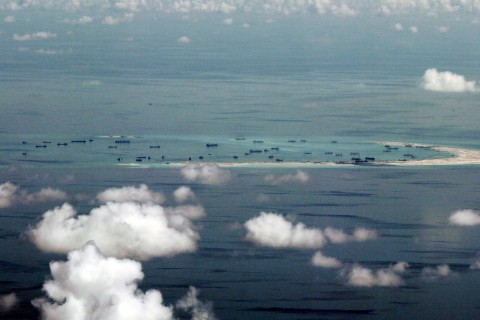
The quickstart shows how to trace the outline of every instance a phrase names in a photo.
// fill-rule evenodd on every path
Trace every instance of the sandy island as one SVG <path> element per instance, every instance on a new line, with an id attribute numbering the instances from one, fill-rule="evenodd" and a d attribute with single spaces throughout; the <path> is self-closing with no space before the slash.
<path id="1" fill-rule="evenodd" d="M 253 162 L 170 162 L 150 164 L 146 166 L 153 167 L 159 166 L 164 167 L 182 167 L 188 165 L 199 165 L 212 164 L 221 167 L 270 167 L 293 168 L 325 167 L 338 166 L 430 166 L 474 165 L 480 164 L 480 150 L 476 150 L 453 147 L 412 143 L 398 142 L 389 142 L 383 141 L 373 143 L 401 147 L 426 148 L 447 153 L 451 155 L 443 158 L 415 160 L 415 159 L 392 161 L 374 161 L 366 163 L 361 163 L 325 161 L 313 162 L 315 161 L 295 162 L 283 161 L 279 162 L 275 161 Z M 130 163 L 120 164 L 120 165 L 134 167 L 144 167 L 144 164 Z"/>

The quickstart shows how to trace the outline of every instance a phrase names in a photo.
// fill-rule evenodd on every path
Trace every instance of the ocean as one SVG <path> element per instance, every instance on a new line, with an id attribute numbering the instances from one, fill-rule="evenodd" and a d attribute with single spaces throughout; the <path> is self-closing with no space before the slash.
<path id="1" fill-rule="evenodd" d="M 443 158 L 451 155 L 426 148 L 403 147 L 389 150 L 378 140 L 480 149 L 478 93 L 444 93 L 425 91 L 419 85 L 427 68 L 451 69 L 471 79 L 480 73 L 477 56 L 478 41 L 470 44 L 471 30 L 456 20 L 449 21 L 461 36 L 445 35 L 385 42 L 390 36 L 381 17 L 366 24 L 326 18 L 320 22 L 311 17 L 265 23 L 261 18 L 235 17 L 246 24 L 217 28 L 221 21 L 214 16 L 185 20 L 177 16 L 143 14 L 137 24 L 120 25 L 114 33 L 105 25 L 70 26 L 70 34 L 43 16 L 29 19 L 61 34 L 53 45 L 61 55 L 32 55 L 36 45 L 20 51 L 12 39 L 1 36 L 2 47 L 12 49 L 1 52 L 0 184 L 10 182 L 20 189 L 14 202 L 0 209 L 0 294 L 16 293 L 20 305 L 4 315 L 9 319 L 38 319 L 41 313 L 30 301 L 46 295 L 41 286 L 51 277 L 50 262 L 67 260 L 67 255 L 41 252 L 25 233 L 40 222 L 44 213 L 68 201 L 84 216 L 100 206 L 97 195 L 107 189 L 146 184 L 149 189 L 166 195 L 165 207 L 177 205 L 172 194 L 182 186 L 190 187 L 206 215 L 192 222 L 199 237 L 195 251 L 141 260 L 144 275 L 138 289 L 161 291 L 165 305 L 173 306 L 193 286 L 200 290 L 199 299 L 209 303 L 217 319 L 476 319 L 480 313 L 478 298 L 479 273 L 474 266 L 478 258 L 480 236 L 476 226 L 462 227 L 449 222 L 449 216 L 462 209 L 479 210 L 479 165 L 421 166 L 301 166 L 305 162 L 347 162 L 356 157 L 371 157 L 378 161 L 406 160 Z M 376 237 L 361 240 L 329 241 L 318 247 L 266 246 L 249 238 L 246 223 L 263 212 L 283 217 L 289 222 L 324 231 L 326 227 L 340 229 L 350 236 L 360 227 L 375 231 Z M 216 163 L 229 177 L 217 184 L 187 178 L 182 169 L 187 165 L 199 165 Z M 341 262 L 342 268 L 324 268 L 312 265 L 312 256 L 318 251 Z M 46 187 L 62 190 L 68 196 L 64 200 L 26 197 Z M 360 267 L 371 281 L 357 284 L 351 274 Z M 222 167 L 222 163 L 261 163 L 260 165 Z M 399 283 L 382 282 L 381 272 L 397 279 Z M 409 263 L 405 271 L 392 271 L 397 262 Z M 192 39 L 188 44 L 176 41 L 183 34 Z M 184 320 L 191 316 L 177 311 L 176 316 Z M 278 162 L 298 163 L 283 167 Z M 357 29 L 360 37 L 347 31 Z"/>

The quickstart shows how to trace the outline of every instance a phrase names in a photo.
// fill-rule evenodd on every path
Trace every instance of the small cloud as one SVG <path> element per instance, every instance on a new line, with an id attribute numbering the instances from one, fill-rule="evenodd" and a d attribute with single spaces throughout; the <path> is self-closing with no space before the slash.
<path id="1" fill-rule="evenodd" d="M 29 193 L 26 191 L 21 189 L 15 185 L 9 182 L 4 182 L 6 183 L 0 184 L 0 208 L 6 208 L 11 206 L 17 203 L 24 204 L 28 204 L 41 202 L 56 201 L 64 201 L 68 199 L 68 197 L 66 193 L 60 190 L 47 187 L 48 188 L 43 188 L 39 191 L 34 193 Z"/>
<path id="2" fill-rule="evenodd" d="M 89 80 L 87 81 L 83 81 L 82 84 L 84 86 L 90 86 L 94 87 L 96 86 L 100 86 L 104 83 L 102 81 L 98 80 Z"/>
<path id="3" fill-rule="evenodd" d="M 138 288 L 138 284 L 144 277 L 141 264 L 133 260 L 125 259 L 108 258 L 101 253 L 94 244 L 90 242 L 81 248 L 70 252 L 66 261 L 54 261 L 50 263 L 50 268 L 52 279 L 45 282 L 43 287 L 46 297 L 33 300 L 32 304 L 40 310 L 45 320 L 62 319 L 77 319 L 81 314 L 81 318 L 96 319 L 111 319 L 124 320 L 133 318 L 142 319 L 157 319 L 174 320 L 172 307 L 164 306 L 161 292 L 157 290 L 150 290 L 143 292 Z"/>
<path id="4" fill-rule="evenodd" d="M 410 32 L 416 34 L 414 33 L 418 33 L 418 28 L 415 26 L 411 26 L 409 29 Z"/>
<path id="5" fill-rule="evenodd" d="M 58 37 L 56 33 L 46 32 L 35 32 L 37 33 L 18 35 L 19 34 L 14 34 L 13 36 L 13 40 L 18 41 L 28 41 L 41 40 L 45 40 L 54 38 Z"/>
<path id="6" fill-rule="evenodd" d="M 4 22 L 7 23 L 12 23 L 16 21 L 16 20 L 15 16 L 7 16 L 4 18 Z"/>
<path id="7" fill-rule="evenodd" d="M 403 285 L 404 281 L 399 274 L 404 272 L 409 265 L 405 262 L 400 262 L 387 268 L 380 269 L 375 272 L 372 270 L 357 264 L 341 270 L 340 275 L 344 278 L 346 278 L 348 284 L 353 286 L 364 287 L 372 287 L 376 286 L 385 287 L 397 287 Z"/>
<path id="8" fill-rule="evenodd" d="M 251 26 L 249 25 L 251 24 L 245 23 L 241 26 L 244 28 L 250 28 Z"/>
<path id="9" fill-rule="evenodd" d="M 176 309 L 187 313 L 191 315 L 191 319 L 206 320 L 215 320 L 216 318 L 213 312 L 213 307 L 212 303 L 204 303 L 198 299 L 199 290 L 192 286 L 190 286 L 188 291 L 186 295 L 179 300 L 176 304 Z"/>
<path id="10" fill-rule="evenodd" d="M 190 38 L 186 36 L 183 36 L 179 38 L 178 41 L 180 43 L 186 44 L 191 42 Z"/>
<path id="11" fill-rule="evenodd" d="M 305 172 L 301 170 L 297 170 L 296 174 L 291 174 L 280 176 L 276 176 L 272 174 L 268 175 L 265 177 L 265 181 L 270 183 L 274 185 L 278 185 L 280 184 L 296 182 L 297 183 L 304 183 L 308 182 L 310 178 L 308 174 L 308 173 Z"/>
<path id="12" fill-rule="evenodd" d="M 102 24 L 109 25 L 117 25 L 125 22 L 129 22 L 133 21 L 134 15 L 133 13 L 125 13 L 123 17 L 121 16 L 119 17 L 107 16 L 103 19 Z"/>
<path id="13" fill-rule="evenodd" d="M 403 31 L 403 27 L 401 23 L 396 23 L 393 28 L 395 29 L 393 30 L 399 31 Z"/>
<path id="14" fill-rule="evenodd" d="M 177 203 L 181 203 L 185 202 L 189 200 L 196 200 L 196 197 L 193 191 L 189 187 L 185 186 L 182 186 L 180 187 L 174 191 L 173 195 L 175 200 Z"/>
<path id="15" fill-rule="evenodd" d="M 223 20 L 223 23 L 227 25 L 232 25 L 233 23 L 233 19 L 231 18 L 227 18 Z"/>
<path id="16" fill-rule="evenodd" d="M 476 260 L 471 264 L 469 268 L 472 270 L 480 270 L 480 259 L 476 258 L 478 259 Z"/>
<path id="17" fill-rule="evenodd" d="M 434 268 L 430 267 L 426 267 L 423 269 L 421 274 L 423 279 L 430 280 L 435 280 L 439 278 L 444 278 L 449 276 L 452 272 L 450 268 L 447 264 L 443 264 Z"/>
<path id="18" fill-rule="evenodd" d="M 45 49 L 39 49 L 34 52 L 41 55 L 49 56 L 58 55 L 60 55 L 64 53 L 63 50 Z"/>
<path id="19" fill-rule="evenodd" d="M 244 225 L 247 231 L 246 239 L 258 245 L 277 248 L 300 248 L 304 249 L 309 248 L 320 248 L 327 242 L 321 230 L 312 228 L 308 228 L 302 223 L 294 224 L 287 220 L 281 215 L 273 213 L 261 212 L 260 215 L 245 222 Z"/>
<path id="20" fill-rule="evenodd" d="M 451 225 L 452 224 L 460 226 L 474 226 L 480 224 L 480 215 L 479 213 L 472 210 L 467 209 L 465 210 L 460 210 L 456 212 L 449 217 L 449 221 Z"/>
<path id="21" fill-rule="evenodd" d="M 83 16 L 77 19 L 64 19 L 64 23 L 68 24 L 77 25 L 83 25 L 88 24 L 93 22 L 94 20 L 92 17 L 88 16 Z"/>
<path id="22" fill-rule="evenodd" d="M 477 90 L 475 81 L 466 81 L 464 76 L 453 73 L 449 71 L 439 72 L 433 68 L 425 71 L 423 78 L 422 86 L 425 90 L 441 92 L 476 92 Z"/>
<path id="23" fill-rule="evenodd" d="M 163 193 L 159 192 L 155 192 L 150 190 L 146 184 L 142 184 L 137 187 L 133 186 L 126 186 L 119 188 L 109 188 L 102 192 L 97 195 L 97 199 L 100 203 L 115 202 L 129 202 L 150 203 L 162 204 L 165 200 Z"/>
<path id="24" fill-rule="evenodd" d="M 341 268 L 343 264 L 342 263 L 342 262 L 335 258 L 324 256 L 321 251 L 317 251 L 314 255 L 311 260 L 312 264 L 316 267 L 327 268 Z"/>
<path id="25" fill-rule="evenodd" d="M 11 206 L 15 203 L 16 199 L 15 195 L 18 189 L 19 188 L 15 185 L 9 182 L 4 182 L 6 183 L 0 184 L 0 208 L 6 208 Z"/>
<path id="26" fill-rule="evenodd" d="M 445 26 L 440 26 L 438 29 L 439 32 L 442 33 L 447 33 L 449 31 L 449 27 Z"/>
<path id="27" fill-rule="evenodd" d="M 229 171 L 221 168 L 214 164 L 189 164 L 181 169 L 181 173 L 184 178 L 185 179 L 190 182 L 196 182 L 204 184 L 213 185 L 220 185 L 224 184 L 229 181 L 231 176 Z"/>
<path id="28" fill-rule="evenodd" d="M 9 293 L 11 294 L 0 295 L 0 314 L 9 312 L 17 306 L 20 300 L 19 299 L 15 293 Z"/>
<path id="29" fill-rule="evenodd" d="M 352 235 L 348 235 L 342 230 L 330 227 L 327 227 L 324 231 L 325 235 L 331 243 L 339 244 L 353 241 L 357 242 L 361 242 L 369 240 L 373 240 L 377 238 L 377 232 L 374 230 L 363 228 L 356 228 Z"/>
<path id="30" fill-rule="evenodd" d="M 59 253 L 63 254 L 82 247 L 87 242 L 93 240 L 104 254 L 119 258 L 126 257 L 145 260 L 155 257 L 173 256 L 181 253 L 192 252 L 196 250 L 199 237 L 188 216 L 204 214 L 203 210 L 199 213 L 199 208 L 165 208 L 152 203 L 141 204 L 134 202 L 107 202 L 106 204 L 94 209 L 87 215 L 78 215 L 72 206 L 68 203 L 44 213 L 40 221 L 26 232 L 27 238 L 44 252 Z"/>

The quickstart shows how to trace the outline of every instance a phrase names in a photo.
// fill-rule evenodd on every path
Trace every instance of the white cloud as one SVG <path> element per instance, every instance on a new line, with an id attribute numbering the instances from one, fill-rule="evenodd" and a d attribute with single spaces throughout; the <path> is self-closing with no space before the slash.
<path id="1" fill-rule="evenodd" d="M 450 29 L 446 26 L 440 26 L 439 28 L 438 26 L 438 31 L 441 33 L 447 33 L 449 30 Z"/>
<path id="2" fill-rule="evenodd" d="M 413 33 L 418 33 L 418 28 L 415 26 L 411 26 L 409 29 L 410 32 Z"/>
<path id="3" fill-rule="evenodd" d="M 220 185 L 225 183 L 230 180 L 230 172 L 227 170 L 219 168 L 216 164 L 189 164 L 181 169 L 181 173 L 184 178 L 188 181 L 192 182 L 196 182 L 204 184 L 215 185 Z"/>
<path id="4" fill-rule="evenodd" d="M 45 49 L 39 49 L 34 52 L 41 55 L 49 56 L 58 55 L 60 55 L 64 53 L 63 50 Z"/>
<path id="5" fill-rule="evenodd" d="M 321 251 L 317 251 L 314 255 L 311 260 L 312 265 L 323 268 L 339 268 L 343 266 L 342 262 L 335 258 L 331 257 L 324 256 Z"/>
<path id="6" fill-rule="evenodd" d="M 44 202 L 51 201 L 64 201 L 68 199 L 68 195 L 63 191 L 56 189 L 51 188 L 42 188 L 39 192 L 31 193 L 21 192 L 20 201 L 26 203 Z"/>
<path id="7" fill-rule="evenodd" d="M 173 195 L 176 202 L 179 203 L 183 203 L 189 200 L 196 200 L 196 197 L 194 193 L 191 189 L 191 188 L 186 186 L 182 186 L 180 187 L 174 191 Z"/>
<path id="8" fill-rule="evenodd" d="M 56 253 L 65 253 L 81 247 L 86 243 L 93 240 L 102 252 L 107 255 L 121 258 L 126 257 L 144 260 L 162 256 L 172 256 L 177 254 L 196 251 L 199 237 L 187 215 L 198 214 L 195 210 L 188 211 L 181 208 L 165 208 L 151 203 L 141 204 L 130 202 L 119 203 L 110 202 L 92 210 L 89 215 L 78 215 L 73 207 L 68 203 L 44 213 L 40 221 L 26 232 L 27 237 L 42 251 Z"/>
<path id="9" fill-rule="evenodd" d="M 324 234 L 331 243 L 344 243 L 352 241 L 361 242 L 369 240 L 377 239 L 377 232 L 374 230 L 363 228 L 356 228 L 352 235 L 348 235 L 342 230 L 330 227 L 328 227 L 324 230 Z"/>
<path id="10" fill-rule="evenodd" d="M 472 264 L 471 264 L 469 268 L 472 270 L 480 270 L 480 259 L 475 260 Z"/>
<path id="11" fill-rule="evenodd" d="M 68 18 L 64 20 L 64 23 L 68 24 L 79 25 L 83 25 L 88 24 L 93 22 L 94 20 L 92 17 L 88 16 L 83 16 L 77 19 L 68 19 Z"/>
<path id="12" fill-rule="evenodd" d="M 119 188 L 110 188 L 98 194 L 97 198 L 100 203 L 115 202 L 136 202 L 147 203 L 149 202 L 159 204 L 163 203 L 165 200 L 163 193 L 159 192 L 155 192 L 150 190 L 147 185 L 142 184 L 137 187 L 133 186 L 126 186 Z"/>
<path id="13" fill-rule="evenodd" d="M 133 21 L 134 15 L 133 13 L 125 13 L 124 15 L 119 17 L 107 16 L 103 19 L 102 24 L 109 25 L 117 25 L 125 22 L 129 22 Z"/>
<path id="14" fill-rule="evenodd" d="M 11 294 L 0 295 L 0 314 L 9 312 L 10 311 L 14 308 L 16 307 L 20 300 L 19 299 L 15 293 L 9 293 Z"/>
<path id="15" fill-rule="evenodd" d="M 422 278 L 429 280 L 434 280 L 440 278 L 448 277 L 452 272 L 450 268 L 447 264 L 442 264 L 434 268 L 430 267 L 425 267 L 422 271 Z"/>
<path id="16" fill-rule="evenodd" d="M 233 19 L 231 18 L 225 18 L 223 21 L 224 24 L 228 25 L 232 25 L 233 23 Z"/>
<path id="17" fill-rule="evenodd" d="M 213 312 L 213 308 L 211 303 L 204 303 L 198 299 L 199 290 L 192 286 L 190 286 L 188 293 L 183 297 L 176 303 L 176 309 L 181 310 L 187 312 L 191 314 L 191 320 L 215 320 L 216 318 Z"/>
<path id="18" fill-rule="evenodd" d="M 394 29 L 397 31 L 403 31 L 403 27 L 401 23 L 397 23 L 394 25 Z"/>
<path id="19" fill-rule="evenodd" d="M 64 201 L 69 198 L 66 193 L 62 191 L 57 189 L 53 189 L 49 187 L 43 188 L 39 191 L 34 193 L 29 193 L 24 190 L 22 190 L 11 182 L 6 182 L 0 185 L 0 208 L 4 208 L 9 207 L 17 203 L 29 204 L 34 203 L 52 201 Z"/>
<path id="20" fill-rule="evenodd" d="M 341 270 L 340 275 L 346 279 L 349 285 L 363 287 L 372 287 L 376 286 L 387 287 L 396 287 L 401 286 L 404 282 L 399 273 L 403 273 L 409 265 L 405 262 L 398 262 L 398 263 L 387 268 L 380 269 L 375 272 L 372 270 L 356 264 L 350 267 Z"/>
<path id="21" fill-rule="evenodd" d="M 107 258 L 99 251 L 93 243 L 88 243 L 83 248 L 68 253 L 68 260 L 64 262 L 58 261 L 50 263 L 52 279 L 45 282 L 43 289 L 48 297 L 36 299 L 31 303 L 40 310 L 44 320 L 72 319 L 91 319 L 114 320 L 140 319 L 151 320 L 173 320 L 173 309 L 164 305 L 161 292 L 156 290 L 150 290 L 144 293 L 138 287 L 138 283 L 143 279 L 144 275 L 141 269 L 141 264 L 135 261 L 126 259 Z"/>
<path id="22" fill-rule="evenodd" d="M 9 207 L 15 203 L 16 199 L 15 195 L 18 189 L 18 187 L 13 184 L 9 182 L 4 182 L 6 183 L 0 184 L 0 208 L 5 208 Z"/>
<path id="23" fill-rule="evenodd" d="M 450 216 L 448 221 L 452 224 L 462 226 L 474 226 L 480 224 L 480 215 L 479 213 L 472 210 L 467 209 L 465 210 L 461 210 L 457 211 Z"/>
<path id="24" fill-rule="evenodd" d="M 16 21 L 16 20 L 15 16 L 7 16 L 4 18 L 4 22 L 7 23 L 12 23 Z"/>
<path id="25" fill-rule="evenodd" d="M 466 81 L 464 76 L 453 73 L 449 71 L 439 72 L 433 68 L 425 71 L 422 85 L 425 90 L 443 92 L 476 92 L 476 81 Z"/>
<path id="26" fill-rule="evenodd" d="M 41 40 L 45 40 L 54 38 L 58 37 L 56 33 L 48 32 L 35 32 L 37 33 L 19 35 L 14 33 L 13 38 L 16 41 L 26 41 Z"/>
<path id="27" fill-rule="evenodd" d="M 184 44 L 189 43 L 191 42 L 190 38 L 186 36 L 183 36 L 179 38 L 178 41 L 179 43 L 183 43 Z"/>
<path id="28" fill-rule="evenodd" d="M 264 246 L 279 248 L 320 248 L 327 242 L 321 230 L 312 228 L 307 228 L 304 224 L 300 223 L 295 225 L 291 222 L 286 220 L 282 215 L 271 213 L 261 212 L 260 215 L 245 222 L 244 226 L 247 230 L 246 239 L 256 244 Z"/>
<path id="29" fill-rule="evenodd" d="M 276 176 L 272 174 L 270 174 L 265 177 L 265 181 L 270 183 L 274 185 L 278 185 L 280 184 L 296 182 L 297 183 L 304 183 L 308 182 L 310 178 L 308 174 L 308 173 L 305 172 L 301 170 L 297 170 L 296 174 L 289 174 L 281 176 Z"/>

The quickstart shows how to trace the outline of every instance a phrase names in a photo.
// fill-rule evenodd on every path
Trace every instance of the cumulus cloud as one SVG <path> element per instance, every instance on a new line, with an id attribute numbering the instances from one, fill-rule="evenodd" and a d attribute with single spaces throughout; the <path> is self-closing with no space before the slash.
<path id="1" fill-rule="evenodd" d="M 309 177 L 308 173 L 305 172 L 301 170 L 297 170 L 296 174 L 289 174 L 281 176 L 276 176 L 272 174 L 270 174 L 265 177 L 265 181 L 274 185 L 276 185 L 295 182 L 296 183 L 305 183 L 309 181 L 310 177 Z"/>
<path id="2" fill-rule="evenodd" d="M 12 23 L 16 21 L 16 20 L 15 16 L 7 16 L 4 18 L 4 22 L 7 23 Z"/>
<path id="3" fill-rule="evenodd" d="M 14 33 L 13 38 L 16 41 L 26 41 L 41 40 L 45 40 L 54 38 L 58 37 L 56 33 L 48 32 L 35 32 L 37 33 L 19 35 Z"/>
<path id="4" fill-rule="evenodd" d="M 438 26 L 438 31 L 441 33 L 447 33 L 449 30 L 450 29 L 446 26 L 440 26 L 439 28 Z"/>
<path id="5" fill-rule="evenodd" d="M 335 243 L 344 243 L 353 241 L 358 242 L 362 242 L 364 241 L 376 239 L 378 235 L 376 231 L 374 230 L 363 228 L 355 228 L 353 234 L 351 235 L 346 234 L 343 230 L 339 229 L 328 227 L 324 231 L 325 236 L 326 236 L 330 242 Z"/>
<path id="6" fill-rule="evenodd" d="M 199 237 L 188 217 L 194 215 L 200 216 L 197 208 L 165 208 L 152 203 L 141 204 L 133 202 L 124 202 L 120 203 L 108 202 L 106 204 L 94 209 L 87 215 L 78 215 L 74 208 L 68 203 L 44 213 L 40 221 L 26 232 L 27 238 L 42 251 L 56 253 L 67 253 L 72 250 L 80 248 L 86 243 L 93 240 L 101 251 L 106 255 L 122 258 L 126 257 L 143 260 L 163 256 L 171 256 L 182 253 L 192 252 L 196 250 Z"/>
<path id="7" fill-rule="evenodd" d="M 279 248 L 319 248 L 326 244 L 326 239 L 320 229 L 308 228 L 302 223 L 295 224 L 285 219 L 282 215 L 271 213 L 261 212 L 259 216 L 246 221 L 244 225 L 247 231 L 246 239 L 256 244 L 264 246 Z"/>
<path id="8" fill-rule="evenodd" d="M 477 90 L 475 81 L 467 81 L 464 76 L 453 73 L 449 71 L 441 72 L 438 71 L 434 68 L 425 71 L 423 78 L 422 85 L 425 90 L 441 92 L 476 92 Z"/>
<path id="9" fill-rule="evenodd" d="M 450 268 L 447 264 L 442 264 L 434 268 L 430 267 L 426 267 L 422 269 L 422 278 L 429 280 L 434 280 L 440 278 L 448 277 L 452 272 Z"/>
<path id="10" fill-rule="evenodd" d="M 410 32 L 413 33 L 418 33 L 418 28 L 415 26 L 411 26 L 409 29 Z"/>
<path id="11" fill-rule="evenodd" d="M 137 187 L 133 186 L 126 186 L 118 188 L 109 188 L 102 192 L 97 195 L 97 199 L 100 203 L 115 202 L 140 202 L 145 203 L 149 202 L 159 204 L 163 203 L 165 200 L 163 193 L 159 192 L 155 192 L 150 190 L 146 184 L 142 184 Z"/>
<path id="12" fill-rule="evenodd" d="M 321 251 L 317 251 L 314 255 L 311 260 L 312 265 L 316 267 L 327 268 L 339 268 L 343 266 L 342 262 L 335 258 L 331 257 L 324 256 Z"/>
<path id="13" fill-rule="evenodd" d="M 11 294 L 0 295 L 0 314 L 9 312 L 10 311 L 16 307 L 20 300 L 19 299 L 15 293 L 9 293 Z"/>
<path id="14" fill-rule="evenodd" d="M 461 210 L 457 211 L 450 216 L 448 221 L 452 224 L 460 226 L 474 226 L 480 224 L 480 215 L 479 213 L 472 210 L 467 209 L 465 210 Z"/>
<path id="15" fill-rule="evenodd" d="M 202 184 L 217 185 L 225 184 L 226 182 L 230 180 L 230 172 L 227 170 L 219 168 L 216 164 L 189 164 L 181 169 L 181 173 L 184 178 L 188 181 L 202 183 Z"/>
<path id="16" fill-rule="evenodd" d="M 397 287 L 403 285 L 404 281 L 399 274 L 404 272 L 408 266 L 408 263 L 404 262 L 398 262 L 397 264 L 375 271 L 357 264 L 351 266 L 342 270 L 339 274 L 346 279 L 349 285 L 361 287 L 372 287 L 376 286 L 387 287 Z"/>
<path id="17" fill-rule="evenodd" d="M 396 23 L 393 28 L 397 31 L 403 31 L 403 27 L 401 23 Z"/>
<path id="18" fill-rule="evenodd" d="M 117 25 L 122 23 L 129 22 L 133 21 L 134 15 L 133 13 L 125 13 L 124 15 L 119 17 L 117 15 L 116 17 L 112 16 L 107 16 L 102 20 L 102 24 L 109 25 Z"/>
<path id="19" fill-rule="evenodd" d="M 233 19 L 231 18 L 225 18 L 223 21 L 224 24 L 229 25 L 233 24 Z"/>
<path id="20" fill-rule="evenodd" d="M 190 38 L 186 36 L 183 36 L 179 38 L 178 41 L 180 43 L 186 44 L 191 42 Z"/>
<path id="21" fill-rule="evenodd" d="M 471 264 L 469 268 L 472 270 L 480 270 L 480 259 L 475 260 L 472 264 Z"/>
<path id="22" fill-rule="evenodd" d="M 186 295 L 179 300 L 176 304 L 176 309 L 183 311 L 191 315 L 191 320 L 215 320 L 216 318 L 213 312 L 213 308 L 211 303 L 204 303 L 198 299 L 199 290 L 192 286 L 190 286 L 189 290 Z"/>
<path id="23" fill-rule="evenodd" d="M 138 288 L 138 284 L 144 277 L 140 263 L 132 260 L 125 259 L 107 258 L 99 251 L 93 243 L 89 243 L 79 249 L 69 252 L 67 262 L 58 261 L 50 263 L 52 279 L 45 282 L 43 288 L 47 297 L 36 299 L 31 303 L 40 310 L 44 320 L 70 319 L 88 319 L 117 320 L 137 319 L 156 320 L 173 320 L 173 309 L 164 305 L 161 291 L 151 290 L 143 292 Z"/>
<path id="24" fill-rule="evenodd" d="M 28 204 L 41 202 L 54 201 L 64 201 L 69 198 L 66 193 L 62 191 L 57 189 L 53 189 L 49 187 L 43 188 L 39 191 L 34 193 L 29 193 L 25 190 L 20 189 L 19 187 L 14 184 L 10 182 L 6 182 L 0 185 L 0 208 L 4 208 L 9 207 L 17 203 L 24 204 Z"/>
<path id="25" fill-rule="evenodd" d="M 88 16 L 83 16 L 77 19 L 64 19 L 64 23 L 68 24 L 77 25 L 83 25 L 88 24 L 94 21 L 94 20 L 92 17 Z"/>
<path id="26" fill-rule="evenodd" d="M 15 195 L 18 189 L 18 187 L 13 184 L 9 182 L 4 182 L 6 183 L 0 184 L 0 208 L 5 208 L 9 207 L 14 204 L 16 199 Z"/>
<path id="27" fill-rule="evenodd" d="M 174 191 L 173 195 L 175 200 L 177 203 L 181 203 L 185 202 L 189 200 L 195 200 L 196 198 L 195 194 L 194 193 L 191 189 L 191 188 L 186 186 L 182 186 L 180 187 Z"/>
<path id="28" fill-rule="evenodd" d="M 279 214 L 265 212 L 261 212 L 260 215 L 249 220 L 244 223 L 247 232 L 246 239 L 258 245 L 279 248 L 296 248 L 311 249 L 320 248 L 329 242 L 336 244 L 352 241 L 361 242 L 378 238 L 375 230 L 360 228 L 356 228 L 352 235 L 347 234 L 342 230 L 328 227 L 323 230 L 318 228 L 309 228 L 301 223 L 295 224 L 285 218 Z"/>

